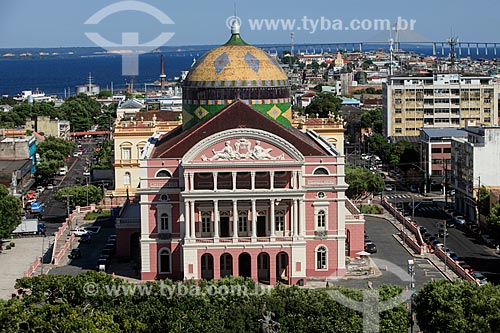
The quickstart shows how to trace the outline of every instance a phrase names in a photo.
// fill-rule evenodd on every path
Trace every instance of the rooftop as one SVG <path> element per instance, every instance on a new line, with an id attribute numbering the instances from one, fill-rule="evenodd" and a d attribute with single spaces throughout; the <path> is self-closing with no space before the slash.
<path id="1" fill-rule="evenodd" d="M 462 128 L 452 128 L 446 127 L 448 128 L 423 128 L 422 131 L 424 133 L 430 138 L 441 138 L 462 137 L 467 137 L 467 135 L 466 131 Z"/>

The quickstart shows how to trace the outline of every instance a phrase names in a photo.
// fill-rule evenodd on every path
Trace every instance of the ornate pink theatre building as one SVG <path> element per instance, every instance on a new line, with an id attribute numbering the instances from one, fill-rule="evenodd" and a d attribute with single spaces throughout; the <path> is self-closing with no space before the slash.
<path id="1" fill-rule="evenodd" d="M 212 51 L 200 60 L 208 63 L 205 68 L 197 63 L 188 76 L 183 86 L 191 86 L 184 98 L 198 96 L 198 101 L 186 100 L 187 108 L 183 114 L 183 125 L 167 134 L 155 134 L 143 149 L 140 164 L 140 185 L 137 191 L 140 197 L 136 203 L 126 203 L 116 223 L 118 255 L 134 257 L 139 263 L 141 280 L 166 279 L 216 279 L 227 276 L 245 276 L 264 283 L 274 284 L 278 281 L 290 284 L 305 283 L 309 279 L 327 279 L 345 275 L 346 256 L 353 256 L 364 248 L 364 219 L 345 197 L 344 159 L 330 143 L 312 131 L 303 132 L 290 126 L 291 114 L 289 107 L 289 89 L 285 74 L 272 82 L 273 77 L 265 77 L 271 70 L 282 71 L 276 63 L 259 49 L 240 43 L 238 31 L 233 28 L 233 36 L 228 44 Z M 202 80 L 222 79 L 235 80 L 231 75 L 240 75 L 252 87 L 235 83 L 193 83 Z M 224 107 L 209 98 L 224 97 Z"/>
<path id="2" fill-rule="evenodd" d="M 340 277 L 344 275 L 346 256 L 355 256 L 356 252 L 363 250 L 363 220 L 352 207 L 346 208 L 344 173 L 344 157 L 338 155 L 328 142 L 314 133 L 284 128 L 242 102 L 235 102 L 206 121 L 185 131 L 177 130 L 157 140 L 153 138 L 145 149 L 145 158 L 141 160 L 140 219 L 128 219 L 126 213 L 138 212 L 133 204 L 126 207 L 117 222 L 118 254 L 127 256 L 133 254 L 134 240 L 139 242 L 142 280 L 163 278 L 186 279 L 216 279 L 226 276 L 246 276 L 265 283 L 273 284 L 277 281 L 296 283 L 302 279 Z"/>

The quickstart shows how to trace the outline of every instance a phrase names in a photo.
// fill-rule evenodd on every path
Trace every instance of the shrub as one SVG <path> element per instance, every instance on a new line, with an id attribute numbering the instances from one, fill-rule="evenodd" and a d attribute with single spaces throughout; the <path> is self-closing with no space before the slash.
<path id="1" fill-rule="evenodd" d="M 8 244 L 12 247 L 15 247 L 15 243 L 14 242 L 10 242 L 10 244 Z"/>
<path id="2" fill-rule="evenodd" d="M 375 205 L 363 205 L 365 206 L 361 206 L 360 209 L 361 213 L 366 214 L 382 214 L 382 210 L 379 206 Z"/>

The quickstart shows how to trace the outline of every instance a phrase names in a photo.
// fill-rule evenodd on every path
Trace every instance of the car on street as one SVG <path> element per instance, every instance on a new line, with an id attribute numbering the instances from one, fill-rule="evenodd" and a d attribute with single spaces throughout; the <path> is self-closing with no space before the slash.
<path id="1" fill-rule="evenodd" d="M 367 243 L 366 245 L 365 243 L 364 250 L 367 252 L 371 254 L 373 254 L 377 252 L 377 248 L 375 244 L 373 243 Z"/>
<path id="2" fill-rule="evenodd" d="M 449 254 L 448 255 L 451 259 L 455 261 L 459 260 L 459 258 L 456 254 L 455 252 L 451 251 L 447 253 Z"/>
<path id="3" fill-rule="evenodd" d="M 414 193 L 417 193 L 418 191 L 418 186 L 414 184 L 410 185 L 410 191 Z"/>
<path id="4" fill-rule="evenodd" d="M 87 169 L 83 172 L 83 176 L 87 177 L 91 175 L 89 170 Z"/>
<path id="5" fill-rule="evenodd" d="M 456 216 L 453 218 L 453 222 L 457 225 L 464 226 L 466 223 L 465 218 L 461 216 Z"/>
<path id="6" fill-rule="evenodd" d="M 71 259 L 77 259 L 81 258 L 81 250 L 78 248 L 74 248 L 76 249 L 72 249 L 69 255 L 67 256 Z"/>
<path id="7" fill-rule="evenodd" d="M 53 190 L 54 188 L 53 184 L 48 184 L 47 186 L 47 190 Z"/>
<path id="8" fill-rule="evenodd" d="M 97 271 L 101 271 L 105 272 L 107 269 L 109 265 L 109 263 L 107 259 L 105 258 L 99 258 L 96 265 L 96 269 Z"/>
<path id="9" fill-rule="evenodd" d="M 488 282 L 486 277 L 482 274 L 479 272 L 473 272 L 472 275 L 476 280 L 479 284 L 479 285 L 483 285 L 487 283 Z"/>
<path id="10" fill-rule="evenodd" d="M 79 240 L 80 243 L 91 243 L 92 238 L 90 234 L 88 233 L 86 233 L 82 235 Z"/>
<path id="11" fill-rule="evenodd" d="M 81 237 L 87 234 L 89 234 L 89 231 L 84 228 L 77 228 L 72 231 L 72 233 L 77 237 Z"/>
<path id="12" fill-rule="evenodd" d="M 437 234 L 439 238 L 443 238 L 445 235 L 445 233 L 447 238 L 449 235 L 449 233 L 446 229 L 446 233 L 445 230 L 443 227 L 440 227 L 438 230 L 438 234 Z"/>
<path id="13" fill-rule="evenodd" d="M 36 191 L 38 194 L 44 193 L 42 192 L 46 189 L 42 186 L 37 186 Z"/>
<path id="14" fill-rule="evenodd" d="M 393 186 L 390 184 L 386 184 L 385 187 L 385 191 L 393 191 Z"/>

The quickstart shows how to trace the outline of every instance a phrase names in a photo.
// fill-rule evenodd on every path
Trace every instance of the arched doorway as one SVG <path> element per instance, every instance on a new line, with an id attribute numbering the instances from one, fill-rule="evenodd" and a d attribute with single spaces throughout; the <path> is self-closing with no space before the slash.
<path id="1" fill-rule="evenodd" d="M 214 271 L 213 262 L 214 264 L 213 256 L 210 254 L 206 253 L 201 256 L 201 278 L 206 280 L 210 280 L 214 278 Z"/>
<path id="2" fill-rule="evenodd" d="M 289 283 L 289 258 L 287 253 L 285 252 L 281 252 L 277 254 L 276 261 L 276 276 L 278 281 L 287 284 Z"/>
<path id="3" fill-rule="evenodd" d="M 251 277 L 251 258 L 250 254 L 246 253 L 241 253 L 238 258 L 238 264 L 239 276 L 244 277 Z"/>
<path id="4" fill-rule="evenodd" d="M 131 234 L 130 239 L 130 256 L 132 260 L 140 260 L 140 233 L 136 232 L 136 233 Z"/>
<path id="5" fill-rule="evenodd" d="M 270 258 L 268 253 L 264 252 L 259 254 L 257 259 L 258 263 L 258 281 L 261 282 L 265 283 L 269 283 L 270 279 Z"/>
<path id="6" fill-rule="evenodd" d="M 233 259 L 230 253 L 225 253 L 221 255 L 220 260 L 220 278 L 225 277 L 232 276 L 233 274 Z"/>
<path id="7" fill-rule="evenodd" d="M 348 229 L 346 229 L 346 233 L 345 248 L 345 254 L 348 258 L 350 255 L 350 230 Z"/>

